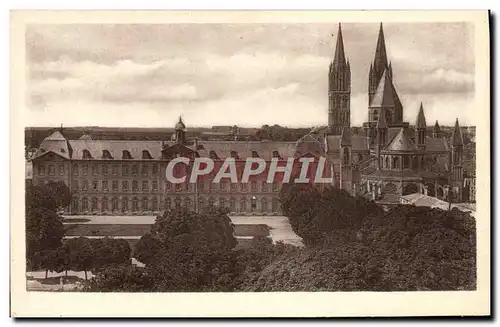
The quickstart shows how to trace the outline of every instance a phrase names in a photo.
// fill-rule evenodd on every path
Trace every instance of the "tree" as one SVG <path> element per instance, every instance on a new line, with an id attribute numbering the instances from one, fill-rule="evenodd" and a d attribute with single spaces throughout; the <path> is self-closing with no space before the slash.
<path id="1" fill-rule="evenodd" d="M 130 264 L 131 252 L 130 246 L 127 241 L 122 239 L 116 239 L 108 237 L 97 239 L 91 239 L 90 243 L 92 254 L 92 271 L 96 272 L 108 266 L 113 265 L 125 265 Z"/>
<path id="2" fill-rule="evenodd" d="M 65 183 L 61 181 L 58 181 L 54 182 L 52 181 L 45 184 L 45 188 L 47 189 L 50 194 L 55 200 L 57 208 L 62 207 L 68 207 L 71 202 L 72 196 L 70 191 L 68 187 Z"/>
<path id="3" fill-rule="evenodd" d="M 87 280 L 87 272 L 92 270 L 94 266 L 94 255 L 92 247 L 91 240 L 87 238 L 83 237 L 76 238 L 67 240 L 67 244 L 69 248 L 71 266 L 73 270 L 78 271 L 85 271 L 85 280 Z"/>
<path id="4" fill-rule="evenodd" d="M 54 250 L 61 246 L 61 241 L 64 234 L 64 227 L 61 218 L 55 211 L 55 200 L 45 187 L 33 186 L 28 186 L 26 193 L 26 254 L 28 267 L 32 266 L 35 253 L 43 251 Z"/>
<path id="5" fill-rule="evenodd" d="M 130 265 L 116 265 L 114 266 L 109 266 L 97 273 L 85 290 L 93 292 L 97 291 L 100 292 L 146 292 L 153 289 L 154 282 L 146 273 L 145 269 Z"/>

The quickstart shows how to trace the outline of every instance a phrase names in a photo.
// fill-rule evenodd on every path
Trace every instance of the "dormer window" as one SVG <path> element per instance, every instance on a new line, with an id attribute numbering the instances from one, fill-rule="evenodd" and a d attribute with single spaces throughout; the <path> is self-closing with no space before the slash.
<path id="1" fill-rule="evenodd" d="M 129 151 L 127 150 L 123 150 L 122 155 L 122 159 L 132 159 L 132 157 Z"/>
<path id="2" fill-rule="evenodd" d="M 258 158 L 259 156 L 258 152 L 254 150 L 252 152 L 252 157 L 254 158 Z"/>
<path id="3" fill-rule="evenodd" d="M 210 159 L 217 160 L 215 159 L 219 159 L 215 151 L 211 150 L 209 154 Z"/>
<path id="4" fill-rule="evenodd" d="M 61 153 L 65 153 L 66 152 L 64 148 L 61 148 L 60 151 Z"/>
<path id="5" fill-rule="evenodd" d="M 103 150 L 102 157 L 102 159 L 113 159 L 113 158 L 109 151 L 107 150 Z"/>
<path id="6" fill-rule="evenodd" d="M 85 149 L 83 151 L 83 159 L 92 159 L 92 156 L 89 150 Z"/>
<path id="7" fill-rule="evenodd" d="M 142 159 L 152 159 L 151 155 L 150 155 L 149 151 L 145 150 L 143 150 L 142 153 Z"/>
<path id="8" fill-rule="evenodd" d="M 280 158 L 279 152 L 276 150 L 275 149 L 272 153 L 272 157 L 275 158 Z"/>
<path id="9" fill-rule="evenodd" d="M 202 144 L 198 144 L 200 145 L 197 145 L 196 150 L 205 150 L 204 146 Z"/>
<path id="10" fill-rule="evenodd" d="M 239 157 L 238 158 L 238 153 L 236 151 L 232 150 L 231 153 L 231 158 L 238 159 Z"/>

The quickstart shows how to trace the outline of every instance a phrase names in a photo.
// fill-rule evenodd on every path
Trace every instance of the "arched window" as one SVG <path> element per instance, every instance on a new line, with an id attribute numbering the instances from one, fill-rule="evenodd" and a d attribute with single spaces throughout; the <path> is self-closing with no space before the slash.
<path id="1" fill-rule="evenodd" d="M 236 211 L 235 200 L 234 198 L 230 198 L 229 203 L 230 210 L 231 212 L 235 212 Z"/>
<path id="2" fill-rule="evenodd" d="M 272 201 L 272 211 L 275 212 L 279 211 L 279 203 L 277 198 L 273 198 Z"/>
<path id="3" fill-rule="evenodd" d="M 97 211 L 98 209 L 98 201 L 97 197 L 93 197 L 91 201 L 92 212 L 93 211 Z"/>
<path id="4" fill-rule="evenodd" d="M 72 201 L 72 209 L 73 213 L 78 212 L 78 208 L 79 202 L 77 197 L 74 197 Z"/>
<path id="5" fill-rule="evenodd" d="M 111 154 L 108 150 L 103 150 L 102 153 L 102 159 L 113 159 L 112 155 Z"/>
<path id="6" fill-rule="evenodd" d="M 82 210 L 87 211 L 89 208 L 89 204 L 88 199 L 84 197 L 82 200 Z"/>
<path id="7" fill-rule="evenodd" d="M 257 202 L 255 197 L 252 197 L 251 200 L 251 211 L 254 212 L 256 208 L 257 204 L 256 202 Z"/>
<path id="8" fill-rule="evenodd" d="M 132 157 L 129 151 L 127 150 L 123 150 L 122 153 L 122 159 L 132 159 Z"/>
<path id="9" fill-rule="evenodd" d="M 108 211 L 108 200 L 105 196 L 101 201 L 101 211 Z"/>
<path id="10" fill-rule="evenodd" d="M 85 149 L 84 149 L 82 154 L 82 158 L 85 159 L 92 159 L 92 156 L 89 150 Z"/>
<path id="11" fill-rule="evenodd" d="M 138 206 L 139 206 L 138 200 L 135 196 L 132 201 L 132 210 L 133 212 L 137 212 L 139 210 Z"/>
<path id="12" fill-rule="evenodd" d="M 247 208 L 246 207 L 246 199 L 244 198 L 243 197 L 240 201 L 240 212 L 246 212 Z"/>
<path id="13" fill-rule="evenodd" d="M 142 202 L 142 210 L 145 211 L 149 210 L 149 201 L 147 197 L 143 197 Z"/>
<path id="14" fill-rule="evenodd" d="M 261 201 L 261 212 L 267 212 L 268 208 L 267 204 L 267 200 L 266 198 L 262 198 Z"/>
<path id="15" fill-rule="evenodd" d="M 128 202 L 128 198 L 127 197 L 123 197 L 122 200 L 122 211 L 125 212 L 129 210 Z"/>

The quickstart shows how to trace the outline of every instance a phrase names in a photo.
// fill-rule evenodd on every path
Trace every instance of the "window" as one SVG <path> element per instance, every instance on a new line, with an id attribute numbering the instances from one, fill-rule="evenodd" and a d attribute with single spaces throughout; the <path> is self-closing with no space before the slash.
<path id="1" fill-rule="evenodd" d="M 72 209 L 73 213 L 77 212 L 78 211 L 78 207 L 79 203 L 78 202 L 78 198 L 73 198 L 72 203 Z"/>
<path id="2" fill-rule="evenodd" d="M 65 173 L 65 167 L 62 163 L 59 167 L 59 171 L 60 175 L 64 175 Z"/>
<path id="3" fill-rule="evenodd" d="M 231 198 L 229 202 L 230 211 L 233 212 L 235 212 L 236 211 L 235 200 L 234 198 Z"/>
<path id="4" fill-rule="evenodd" d="M 136 212 L 140 209 L 138 207 L 139 203 L 138 205 L 138 200 L 137 198 L 133 198 L 132 203 L 132 209 L 135 213 Z"/>
<path id="5" fill-rule="evenodd" d="M 78 182 L 77 180 L 73 182 L 73 190 L 78 191 L 78 185 L 79 187 Z"/>
<path id="6" fill-rule="evenodd" d="M 236 151 L 232 150 L 230 153 L 231 158 L 238 159 L 238 153 Z"/>
<path id="7" fill-rule="evenodd" d="M 170 210 L 171 208 L 171 202 L 170 198 L 166 198 L 165 201 L 165 210 Z"/>
<path id="8" fill-rule="evenodd" d="M 252 157 L 254 158 L 258 158 L 259 156 L 258 152 L 254 150 L 252 152 Z"/>
<path id="9" fill-rule="evenodd" d="M 181 183 L 177 183 L 176 185 L 175 183 L 175 189 L 178 193 L 179 192 L 183 190 L 183 185 Z"/>
<path id="10" fill-rule="evenodd" d="M 89 187 L 88 183 L 89 184 L 87 180 L 84 180 L 83 183 L 83 187 L 81 188 L 85 191 L 87 191 Z"/>
<path id="11" fill-rule="evenodd" d="M 210 188 L 212 192 L 216 192 L 217 190 L 217 185 L 215 183 L 211 182 L 210 185 L 211 185 Z"/>
<path id="12" fill-rule="evenodd" d="M 175 200 L 175 209 L 177 210 L 181 209 L 181 199 L 178 197 L 176 197 Z"/>
<path id="13" fill-rule="evenodd" d="M 107 198 L 103 198 L 101 202 L 101 211 L 108 211 L 108 200 Z"/>
<path id="14" fill-rule="evenodd" d="M 277 198 L 273 198 L 272 201 L 272 211 L 275 212 L 279 211 L 279 203 Z"/>
<path id="15" fill-rule="evenodd" d="M 225 182 L 220 182 L 219 185 L 220 190 L 223 191 L 225 190 Z"/>
<path id="16" fill-rule="evenodd" d="M 132 181 L 132 191 L 138 191 L 138 181 L 134 181 L 136 180 Z"/>
<path id="17" fill-rule="evenodd" d="M 152 200 L 152 210 L 154 211 L 158 211 L 158 199 L 155 197 L 153 197 Z"/>
<path id="18" fill-rule="evenodd" d="M 142 166 L 142 175 L 144 176 L 148 176 L 148 165 L 144 164 Z"/>
<path id="19" fill-rule="evenodd" d="M 272 155 L 273 158 L 280 158 L 279 152 L 277 150 L 273 150 Z"/>
<path id="20" fill-rule="evenodd" d="M 274 192 L 279 191 L 279 187 L 278 183 L 274 182 L 273 181 L 272 188 L 272 189 Z"/>
<path id="21" fill-rule="evenodd" d="M 93 181 L 93 185 L 92 189 L 95 191 L 99 190 L 98 189 L 98 182 L 99 181 L 95 180 Z"/>
<path id="22" fill-rule="evenodd" d="M 191 200 L 188 196 L 186 199 L 185 197 L 184 204 L 184 208 L 187 210 L 191 209 Z"/>
<path id="23" fill-rule="evenodd" d="M 267 202 L 266 198 L 262 198 L 261 201 L 261 212 L 267 212 L 268 209 Z"/>
<path id="24" fill-rule="evenodd" d="M 172 189 L 172 183 L 171 183 L 168 181 L 166 181 L 165 184 L 165 188 L 168 192 L 169 191 Z"/>
<path id="25" fill-rule="evenodd" d="M 98 209 L 98 199 L 95 197 L 93 197 L 91 201 L 92 211 L 97 211 Z"/>
<path id="26" fill-rule="evenodd" d="M 209 207 L 214 206 L 215 200 L 213 198 L 209 198 L 208 201 L 208 205 L 211 206 Z"/>
<path id="27" fill-rule="evenodd" d="M 105 163 L 104 165 L 103 163 L 102 168 L 103 175 L 108 175 L 108 167 Z"/>
<path id="28" fill-rule="evenodd" d="M 198 189 L 199 191 L 203 191 L 204 189 L 205 184 L 204 181 L 199 181 L 198 184 Z"/>
<path id="29" fill-rule="evenodd" d="M 122 153 L 122 159 L 132 159 L 132 157 L 129 151 L 127 150 L 123 150 Z"/>
<path id="30" fill-rule="evenodd" d="M 82 167 L 82 172 L 85 177 L 88 173 L 88 164 L 83 164 Z"/>
<path id="31" fill-rule="evenodd" d="M 123 198 L 122 199 L 122 211 L 124 212 L 128 211 L 128 199 L 129 198 L 125 197 Z"/>
<path id="32" fill-rule="evenodd" d="M 38 174 L 42 176 L 45 175 L 45 166 L 43 165 L 39 165 L 38 168 Z"/>
<path id="33" fill-rule="evenodd" d="M 247 184 L 245 183 L 241 183 L 240 186 L 242 192 L 245 192 L 247 189 Z"/>
<path id="34" fill-rule="evenodd" d="M 143 181 L 142 182 L 142 191 L 148 191 L 149 187 L 148 182 L 147 180 Z"/>
<path id="35" fill-rule="evenodd" d="M 118 176 L 118 165 L 113 165 L 112 168 L 112 174 L 116 176 L 117 174 Z"/>
<path id="36" fill-rule="evenodd" d="M 235 183 L 231 183 L 231 191 L 234 192 L 237 190 L 237 184 Z"/>
<path id="37" fill-rule="evenodd" d="M 156 164 L 155 163 L 152 167 L 152 173 L 153 175 L 157 175 L 158 173 L 158 165 Z"/>
<path id="38" fill-rule="evenodd" d="M 241 199 L 240 204 L 240 212 L 246 212 L 246 199 L 242 198 L 244 199 Z"/>
<path id="39" fill-rule="evenodd" d="M 49 175 L 52 176 L 56 175 L 55 174 L 55 169 L 54 165 L 50 164 L 48 166 Z"/>
<path id="40" fill-rule="evenodd" d="M 128 176 L 129 174 L 129 167 L 127 165 L 123 165 L 122 168 L 122 175 L 124 176 Z"/>
<path id="41" fill-rule="evenodd" d="M 108 191 L 108 182 L 109 181 L 105 180 L 103 181 L 102 182 L 102 190 L 104 191 Z"/>
<path id="42" fill-rule="evenodd" d="M 150 155 L 149 151 L 145 150 L 143 150 L 142 153 L 142 159 L 152 159 L 151 155 Z"/>
<path id="43" fill-rule="evenodd" d="M 113 197 L 112 200 L 112 211 L 118 211 L 118 199 L 117 197 Z"/>
<path id="44" fill-rule="evenodd" d="M 82 201 L 82 209 L 83 211 L 87 211 L 89 207 L 88 199 L 87 198 L 83 198 Z"/>
<path id="45" fill-rule="evenodd" d="M 142 200 L 142 210 L 145 211 L 149 210 L 149 202 L 147 197 L 144 197 Z"/>
<path id="46" fill-rule="evenodd" d="M 137 175 L 138 172 L 138 168 L 136 164 L 132 165 L 132 174 L 133 176 Z"/>
<path id="47" fill-rule="evenodd" d="M 90 150 L 84 149 L 82 154 L 82 158 L 85 159 L 92 159 L 92 156 L 89 151 Z"/>
<path id="48" fill-rule="evenodd" d="M 251 184 L 251 188 L 252 192 L 258 191 L 257 190 L 257 183 L 256 181 L 252 181 Z"/>
<path id="49" fill-rule="evenodd" d="M 98 175 L 98 166 L 96 165 L 92 165 L 92 174 L 94 175 Z"/>
<path id="50" fill-rule="evenodd" d="M 128 191 L 129 187 L 128 185 L 128 181 L 122 181 L 122 190 L 124 191 Z"/>
<path id="51" fill-rule="evenodd" d="M 225 200 L 224 198 L 220 198 L 219 201 L 219 205 L 221 208 L 225 208 L 226 202 L 225 204 Z"/>
<path id="52" fill-rule="evenodd" d="M 79 165 L 75 164 L 71 167 L 73 167 L 73 175 L 77 176 L 78 174 L 78 166 Z"/>
<path id="53" fill-rule="evenodd" d="M 264 181 L 262 183 L 262 190 L 263 192 L 267 192 L 268 188 L 267 183 L 268 182 Z"/>
<path id="54" fill-rule="evenodd" d="M 199 197 L 198 202 L 198 209 L 200 209 L 204 207 L 204 202 L 205 202 L 203 197 Z"/>
<path id="55" fill-rule="evenodd" d="M 118 191 L 118 181 L 114 180 L 112 182 L 112 190 L 114 191 Z"/>
<path id="56" fill-rule="evenodd" d="M 152 183 L 152 190 L 154 191 L 158 191 L 158 182 L 155 180 L 153 180 Z"/>
<path id="57" fill-rule="evenodd" d="M 107 150 L 103 150 L 102 157 L 102 159 L 113 159 L 113 158 L 109 151 Z"/>

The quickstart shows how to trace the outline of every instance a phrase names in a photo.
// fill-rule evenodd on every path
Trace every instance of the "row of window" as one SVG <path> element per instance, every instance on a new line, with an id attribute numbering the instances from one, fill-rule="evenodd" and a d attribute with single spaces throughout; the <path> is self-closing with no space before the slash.
<path id="1" fill-rule="evenodd" d="M 130 210 L 134 212 L 143 211 L 159 211 L 159 206 L 158 198 L 154 197 L 150 199 L 146 197 L 142 198 L 135 197 L 131 199 L 124 197 L 120 199 L 118 197 L 97 199 L 97 197 L 89 198 L 85 197 L 81 199 L 75 197 L 72 202 L 72 212 L 87 211 L 99 211 L 103 212 L 110 211 L 119 211 L 126 212 Z M 269 200 L 265 198 L 258 200 L 254 198 L 248 200 L 244 198 L 237 200 L 234 198 L 221 198 L 217 199 L 211 198 L 206 199 L 201 196 L 198 200 L 198 207 L 201 208 L 208 204 L 227 208 L 233 212 L 241 212 L 254 211 L 265 212 L 269 211 L 276 212 L 280 210 L 279 202 L 277 198 Z M 167 210 L 184 208 L 194 210 L 194 200 L 190 198 L 180 198 L 178 197 L 174 199 L 166 198 L 163 204 L 163 209 Z"/>
<path id="2" fill-rule="evenodd" d="M 95 191 L 119 191 L 119 181 L 115 180 L 111 181 L 105 180 L 100 181 L 96 180 L 92 181 L 90 186 L 88 180 L 84 180 L 80 182 L 76 180 L 77 181 L 73 181 L 73 190 L 77 191 L 79 190 L 86 191 L 90 190 Z M 121 191 L 126 192 L 130 190 L 135 191 L 139 191 L 139 181 L 134 180 L 130 183 L 126 180 L 121 182 Z M 151 181 L 145 180 L 141 182 L 141 191 L 158 191 L 158 182 L 155 180 Z"/>
<path id="3" fill-rule="evenodd" d="M 120 186 L 120 181 L 114 180 L 110 181 L 106 180 L 99 181 L 94 179 L 91 183 L 87 180 L 80 181 L 76 180 L 72 183 L 74 192 L 75 191 L 83 190 L 81 191 L 119 191 L 128 192 L 129 190 L 136 191 L 158 191 L 158 181 L 154 180 L 143 180 L 139 185 L 139 181 L 134 180 L 130 182 L 127 180 L 121 181 L 121 189 Z M 198 184 L 198 191 L 202 192 L 205 191 L 227 191 L 236 192 L 239 190 L 244 192 L 247 191 L 247 183 L 213 183 L 201 181 Z M 173 184 L 165 181 L 165 190 L 177 192 L 194 190 L 194 184 L 186 183 Z M 260 191 L 266 192 L 270 189 L 274 192 L 279 191 L 279 186 L 276 182 L 270 185 L 265 182 L 260 182 Z M 255 180 L 250 183 L 250 190 L 254 192 L 258 191 L 258 184 Z"/>
<path id="4" fill-rule="evenodd" d="M 158 164 L 147 165 L 143 163 L 140 167 L 138 164 L 126 165 L 91 164 L 91 175 L 107 175 L 111 174 L 117 176 L 117 175 L 126 176 L 130 175 L 135 176 L 139 174 L 139 168 L 141 171 L 141 176 L 147 176 L 151 173 L 153 176 L 158 174 L 159 168 Z M 53 164 L 44 165 L 40 163 L 37 167 L 38 175 L 42 176 L 47 174 L 53 177 L 56 173 L 56 166 Z M 73 164 L 73 175 L 77 176 L 81 175 L 85 176 L 89 174 L 89 164 Z M 59 166 L 59 174 L 64 176 L 66 169 L 64 163 Z M 121 173 L 119 172 L 121 167 Z"/>

